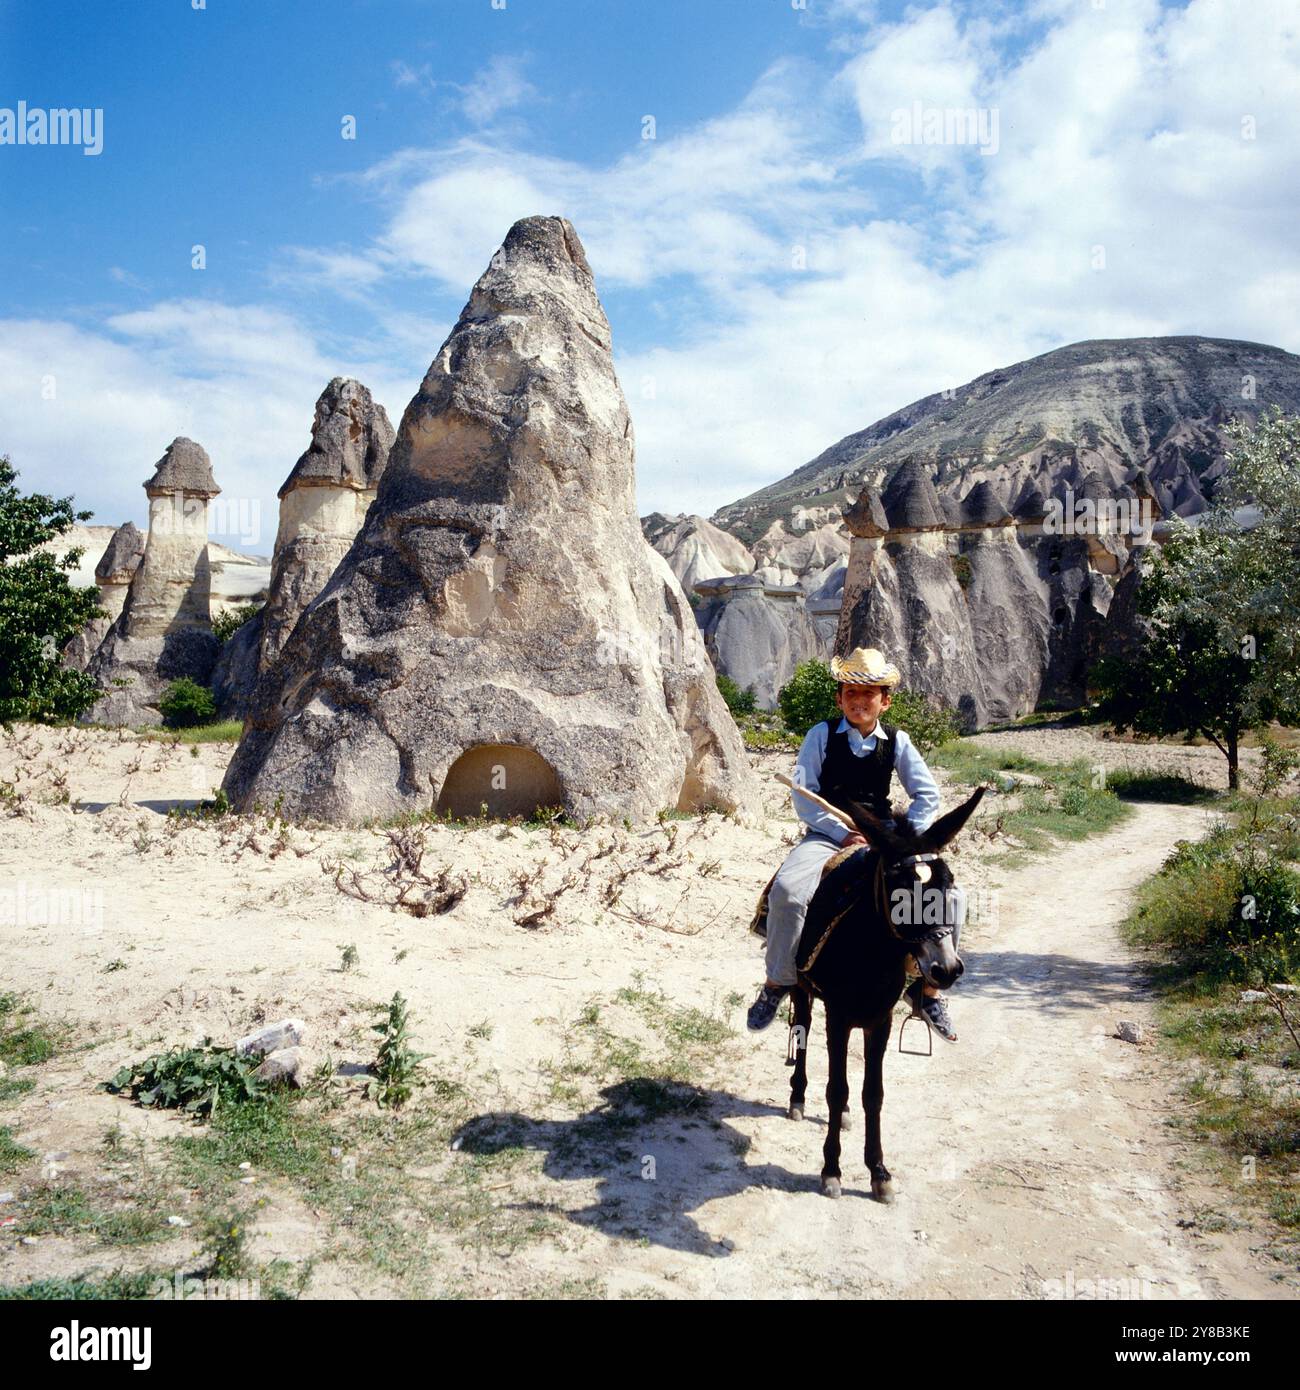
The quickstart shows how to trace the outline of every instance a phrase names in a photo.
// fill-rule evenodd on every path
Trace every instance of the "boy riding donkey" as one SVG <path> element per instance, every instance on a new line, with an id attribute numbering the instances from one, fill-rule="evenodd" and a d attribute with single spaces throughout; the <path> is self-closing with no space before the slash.
<path id="1" fill-rule="evenodd" d="M 794 782 L 841 809 L 856 800 L 883 822 L 891 822 L 890 785 L 895 772 L 911 800 L 906 819 L 919 833 L 930 825 L 939 809 L 940 797 L 934 778 L 906 732 L 881 720 L 901 675 L 877 648 L 857 648 L 844 658 L 832 657 L 831 674 L 837 680 L 836 704 L 844 717 L 818 722 L 805 736 L 796 763 Z M 808 830 L 786 857 L 768 891 L 766 966 L 767 979 L 748 1013 L 748 1030 L 761 1031 L 771 1024 L 782 999 L 796 983 L 796 955 L 807 908 L 819 884 L 823 865 L 839 850 L 868 844 L 865 838 L 803 796 L 795 795 L 796 812 Z M 915 1015 L 924 1017 L 941 1037 L 956 1042 L 956 1034 L 940 992 L 919 978 L 905 991 Z M 953 910 L 957 933 L 965 916 L 965 900 L 954 886 Z"/>

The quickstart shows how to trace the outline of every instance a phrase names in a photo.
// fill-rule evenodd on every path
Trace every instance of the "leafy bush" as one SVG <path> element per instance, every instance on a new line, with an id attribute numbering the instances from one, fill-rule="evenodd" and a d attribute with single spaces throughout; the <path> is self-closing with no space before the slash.
<path id="1" fill-rule="evenodd" d="M 254 604 L 243 604 L 222 612 L 211 622 L 214 635 L 223 646 L 237 630 L 261 611 L 262 605 Z"/>
<path id="2" fill-rule="evenodd" d="M 783 721 L 789 730 L 801 737 L 818 722 L 838 716 L 839 711 L 835 701 L 837 685 L 827 664 L 816 660 L 810 660 L 800 664 L 787 684 L 778 693 L 778 704 Z"/>
<path id="3" fill-rule="evenodd" d="M 182 677 L 169 685 L 159 703 L 159 708 L 167 725 L 173 728 L 185 728 L 212 722 L 216 717 L 216 708 L 211 690 L 197 683 L 188 677 Z"/>
<path id="4" fill-rule="evenodd" d="M 895 689 L 889 709 L 882 715 L 886 721 L 904 730 L 922 755 L 933 749 L 958 738 L 961 731 L 954 712 L 948 708 L 933 702 L 919 692 L 903 689 Z"/>
<path id="5" fill-rule="evenodd" d="M 732 716 L 751 714 L 756 711 L 756 687 L 752 684 L 742 691 L 733 679 L 720 673 L 717 677 L 717 686 Z"/>
<path id="6" fill-rule="evenodd" d="M 196 1117 L 213 1114 L 220 1103 L 239 1104 L 265 1100 L 266 1093 L 254 1076 L 261 1059 L 236 1054 L 232 1048 L 212 1047 L 208 1038 L 201 1047 L 173 1049 L 120 1069 L 105 1086 L 114 1094 L 127 1090 L 140 1105 L 179 1109 Z"/>
<path id="7" fill-rule="evenodd" d="M 1179 842 L 1154 880 L 1147 884 L 1133 923 L 1141 939 L 1169 947 L 1190 967 L 1216 978 L 1244 983 L 1261 977 L 1269 981 L 1290 979 L 1300 970 L 1300 874 L 1277 858 L 1267 845 L 1243 843 L 1240 833 L 1224 826 L 1201 842 Z"/>
<path id="8" fill-rule="evenodd" d="M 963 591 L 967 590 L 972 578 L 972 570 L 971 563 L 968 557 L 964 555 L 956 555 L 950 557 L 952 571 L 959 585 Z"/>

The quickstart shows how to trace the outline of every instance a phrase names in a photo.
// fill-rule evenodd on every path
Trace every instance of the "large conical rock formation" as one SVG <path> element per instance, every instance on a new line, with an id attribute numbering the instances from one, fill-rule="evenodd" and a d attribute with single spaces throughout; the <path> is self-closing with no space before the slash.
<path id="1" fill-rule="evenodd" d="M 131 581 L 143 557 L 146 538 L 130 520 L 117 528 L 95 567 L 95 577 L 100 607 L 105 610 L 105 616 L 94 619 L 64 648 L 63 664 L 84 671 L 113 624 L 122 611 Z"/>
<path id="2" fill-rule="evenodd" d="M 635 514 L 632 426 L 612 365 L 609 330 L 580 241 L 564 219 L 538 216 L 516 223 L 486 271 L 409 407 L 362 532 L 262 678 L 224 787 L 236 807 L 281 801 L 286 811 L 347 823 L 429 808 L 509 814 L 558 803 L 574 814 L 652 815 L 662 807 L 757 807 L 758 791 L 737 731 L 722 702 L 690 607 L 666 562 L 645 543 Z"/>
<path id="3" fill-rule="evenodd" d="M 123 608 L 88 665 L 87 672 L 107 693 L 84 717 L 86 721 L 122 725 L 160 722 L 158 703 L 168 683 L 184 676 L 206 685 L 219 649 L 210 622 L 210 571 L 207 541 L 209 500 L 219 493 L 206 451 L 193 441 L 180 436 L 172 442 L 144 487 L 149 500 L 149 530 L 143 558 L 132 577 Z"/>

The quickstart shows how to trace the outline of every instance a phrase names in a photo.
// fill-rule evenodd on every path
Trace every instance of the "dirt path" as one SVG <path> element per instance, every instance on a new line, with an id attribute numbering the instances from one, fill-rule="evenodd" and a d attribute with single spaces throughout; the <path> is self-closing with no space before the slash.
<path id="1" fill-rule="evenodd" d="M 899 1196 L 891 1208 L 872 1202 L 861 1159 L 860 1056 L 853 1068 L 855 1130 L 846 1148 L 844 1197 L 833 1203 L 815 1191 L 824 1125 L 824 1035 L 816 1022 L 809 1120 L 797 1125 L 782 1118 L 786 1073 L 770 1034 L 754 1044 L 753 1095 L 769 1104 L 764 1113 L 730 1122 L 753 1142 L 746 1161 L 759 1184 L 706 1203 L 695 1213 L 703 1230 L 734 1245 L 734 1254 L 676 1274 L 678 1293 L 773 1296 L 811 1291 L 862 1296 L 1041 1297 L 1072 1287 L 1133 1297 L 1285 1297 L 1287 1290 L 1253 1267 L 1245 1241 L 1190 1235 L 1176 1224 L 1191 1213 L 1190 1195 L 1176 1168 L 1186 1151 L 1162 1124 L 1175 1101 L 1151 1051 L 1109 1037 L 1120 1018 L 1152 1024 L 1153 1003 L 1116 932 L 1134 887 L 1157 868 L 1176 839 L 1195 834 L 1200 813 L 1177 807 L 1143 806 L 1125 827 L 1007 875 L 1000 886 L 998 922 L 967 952 L 968 974 L 952 1003 L 961 1041 L 952 1047 L 938 1040 L 932 1059 L 890 1053 L 886 1064 L 885 1151 Z M 654 1263 L 667 1270 L 673 1258 L 663 1251 Z"/>

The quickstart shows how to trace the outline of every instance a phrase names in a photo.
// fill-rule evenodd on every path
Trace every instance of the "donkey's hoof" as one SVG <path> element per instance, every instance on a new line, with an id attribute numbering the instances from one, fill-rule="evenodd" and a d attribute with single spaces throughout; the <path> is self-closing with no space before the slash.
<path id="1" fill-rule="evenodd" d="M 788 1118 L 793 1121 L 802 1121 L 804 1118 L 804 1106 L 792 1103 L 788 1109 Z"/>
<path id="2" fill-rule="evenodd" d="M 839 1198 L 841 1194 L 841 1180 L 837 1177 L 823 1177 L 821 1187 L 823 1195 L 832 1198 Z"/>
<path id="3" fill-rule="evenodd" d="M 884 1204 L 891 1204 L 895 1201 L 892 1181 L 875 1179 L 873 1178 L 871 1183 L 872 1195 L 878 1201 Z"/>

